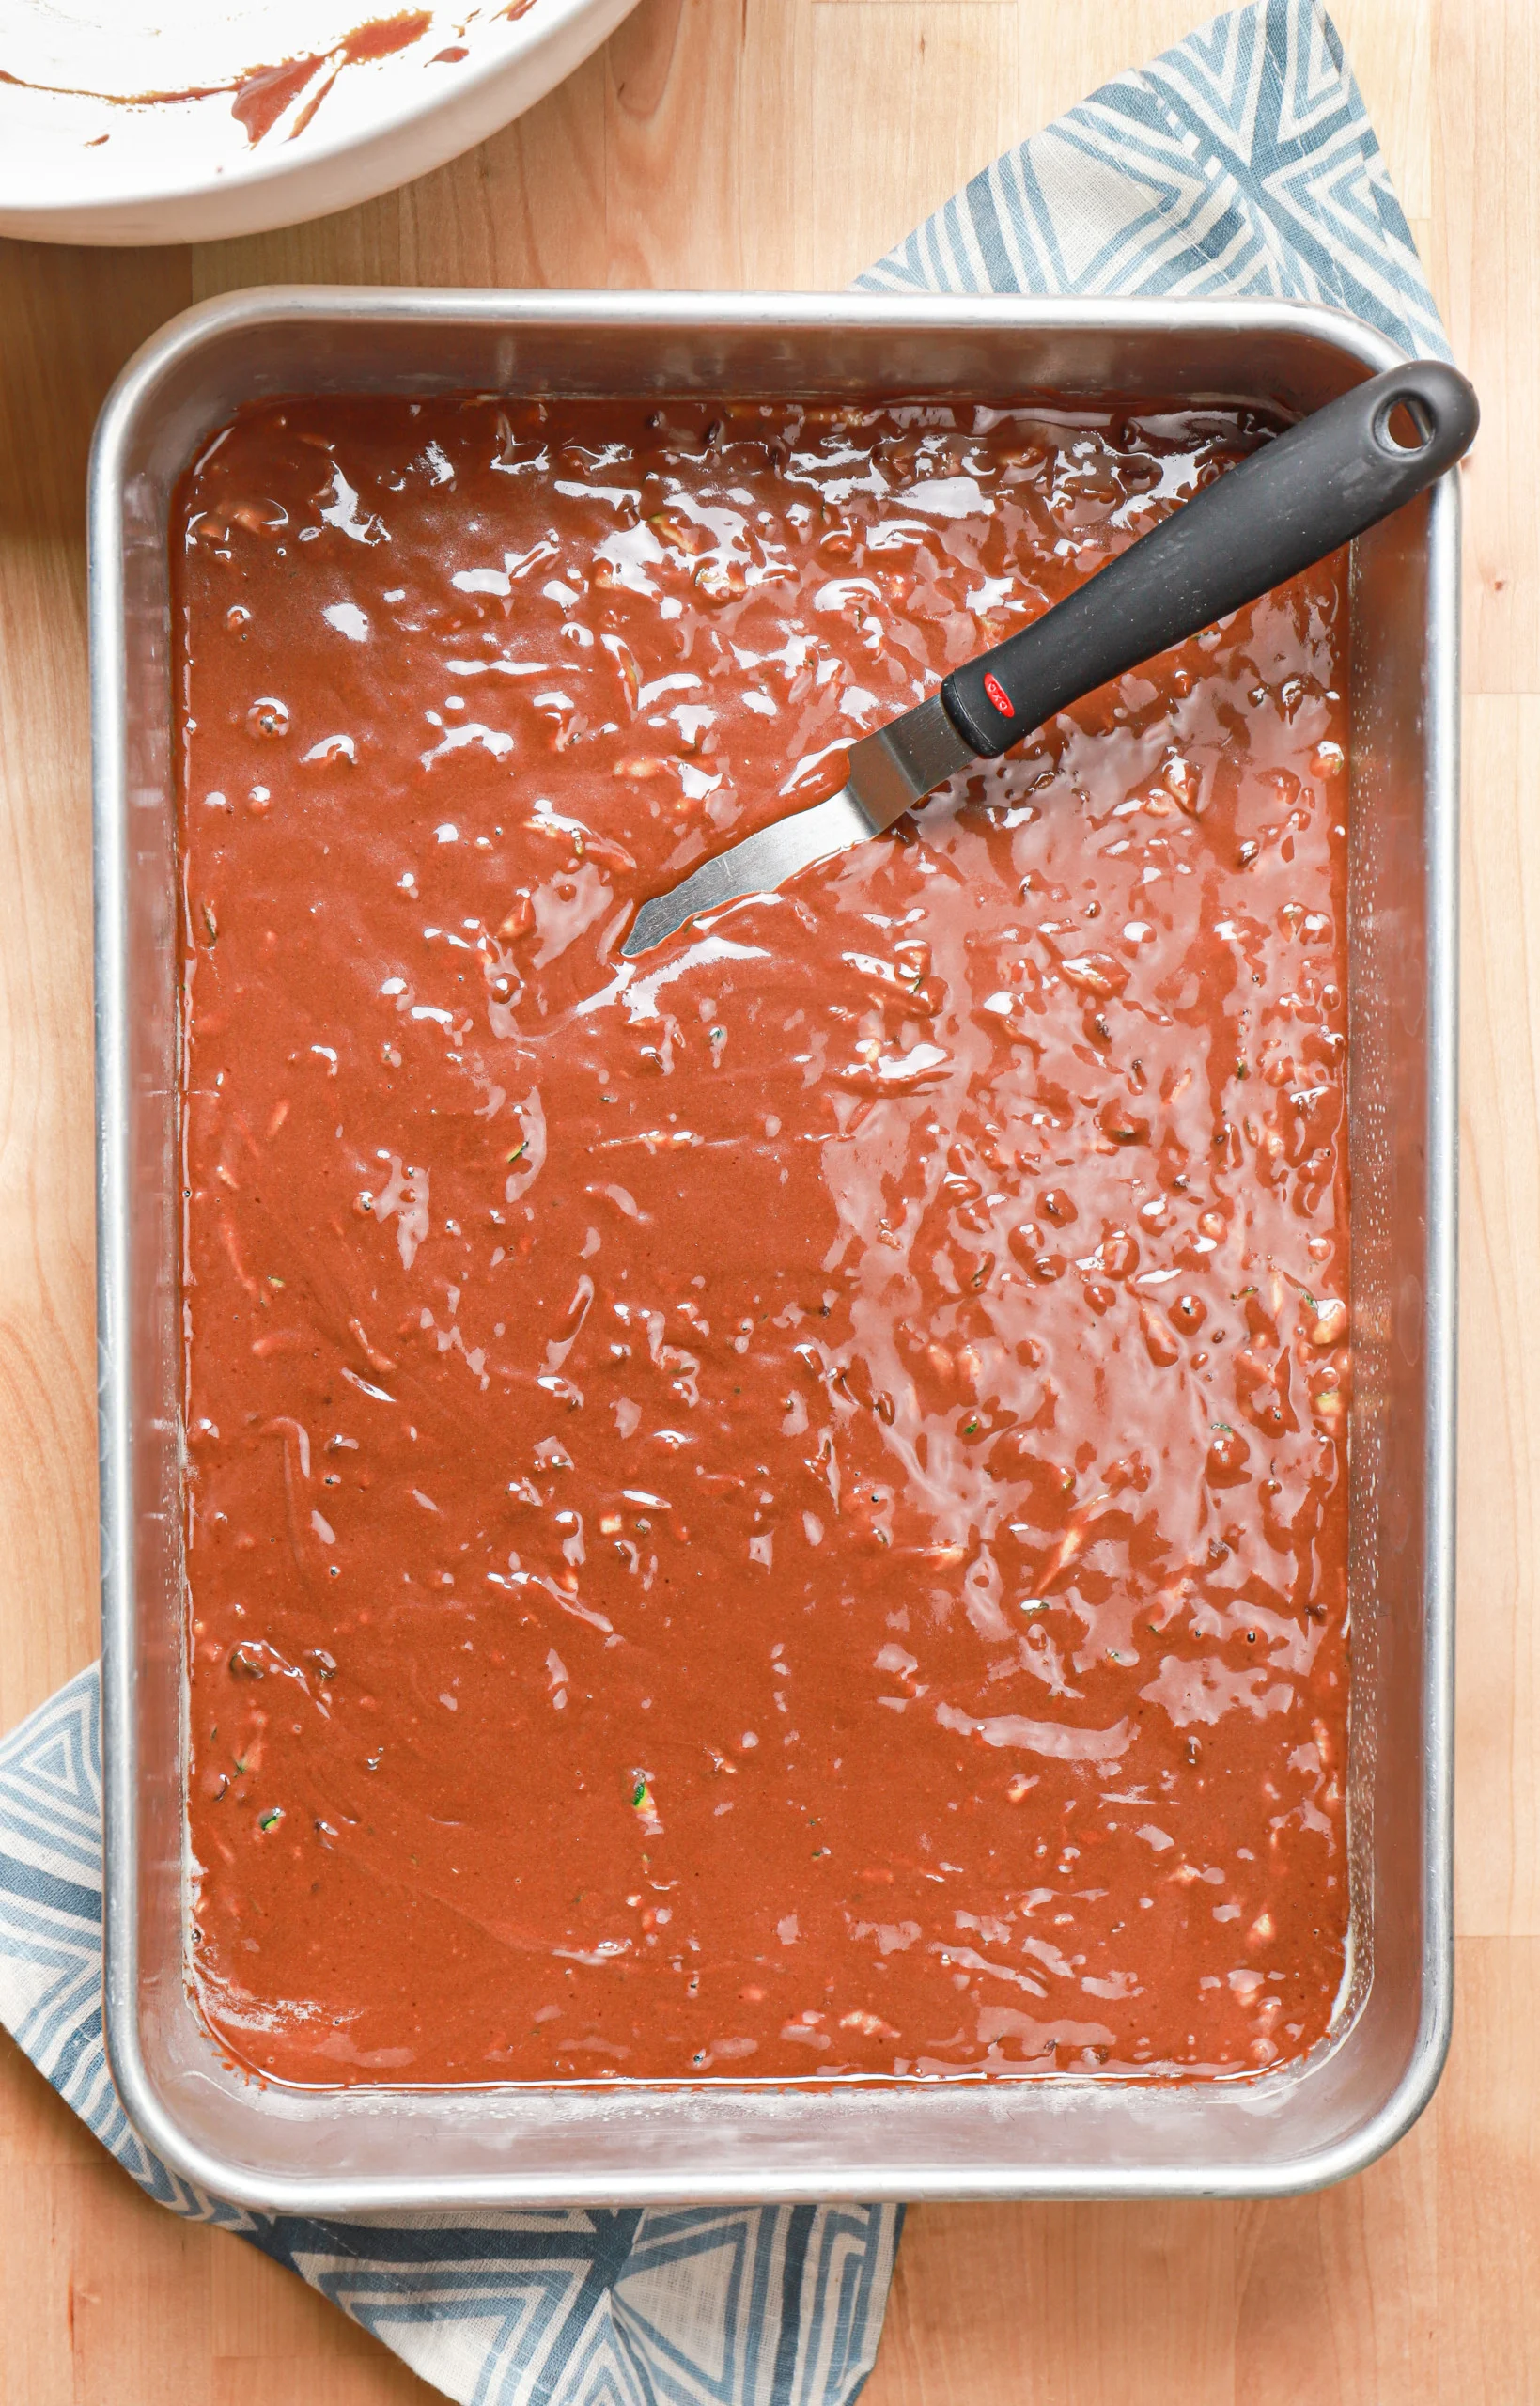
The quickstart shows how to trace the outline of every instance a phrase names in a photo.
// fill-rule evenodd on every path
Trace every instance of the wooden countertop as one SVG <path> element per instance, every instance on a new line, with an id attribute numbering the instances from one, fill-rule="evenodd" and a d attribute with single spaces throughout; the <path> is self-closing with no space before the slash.
<path id="1" fill-rule="evenodd" d="M 1540 10 L 1532 0 L 1339 0 L 1334 13 L 1486 421 L 1467 478 L 1457 2023 L 1450 2066 L 1430 2113 L 1381 2164 L 1327 2194 L 1276 2204 L 926 2207 L 910 2215 L 870 2406 L 1510 2406 L 1540 2398 L 1540 552 L 1534 454 L 1517 449 L 1518 420 L 1536 414 Z M 90 890 L 83 492 L 90 424 L 116 369 L 145 335 L 197 296 L 268 279 L 528 284 L 840 287 L 1012 140 L 1210 15 L 1208 0 L 646 0 L 607 47 L 525 120 L 436 176 L 346 216 L 246 242 L 149 253 L 0 245 L 0 1520 L 12 1570 L 0 1613 L 0 1727 L 8 1728 L 96 1652 Z M 142 2198 L 6 2040 L 0 2053 L 0 2406 L 376 2406 L 438 2397 L 301 2283 L 239 2242 L 179 2221 Z"/>

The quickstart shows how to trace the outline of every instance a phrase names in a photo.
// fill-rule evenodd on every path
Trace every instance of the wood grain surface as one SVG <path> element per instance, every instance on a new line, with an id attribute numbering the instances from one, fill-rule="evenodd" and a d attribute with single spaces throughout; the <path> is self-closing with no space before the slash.
<path id="1" fill-rule="evenodd" d="M 1466 477 L 1467 528 L 1457 2021 L 1451 2066 L 1430 2113 L 1389 2159 L 1325 2195 L 1268 2205 L 927 2208 L 910 2215 L 870 2406 L 1519 2406 L 1540 2400 L 1540 487 L 1529 437 L 1540 357 L 1533 283 L 1540 241 L 1540 0 L 1338 0 L 1333 10 L 1486 421 Z M 257 239 L 183 250 L 106 253 L 0 242 L 0 1511 L 9 1570 L 0 1615 L 0 1728 L 10 1726 L 96 1652 L 90 917 L 82 487 L 93 414 L 117 367 L 145 336 L 195 296 L 267 279 L 593 285 L 840 286 L 1015 137 L 1207 17 L 1206 0 L 646 0 L 607 47 L 525 120 L 437 175 L 345 216 Z M 436 2396 L 299 2282 L 237 2241 L 184 2225 L 143 2199 L 7 2042 L 0 2042 L 0 2406 L 379 2406 Z"/>

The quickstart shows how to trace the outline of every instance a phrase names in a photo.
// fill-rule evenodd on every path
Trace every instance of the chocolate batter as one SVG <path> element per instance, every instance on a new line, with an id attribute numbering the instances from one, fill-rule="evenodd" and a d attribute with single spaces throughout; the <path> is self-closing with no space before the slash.
<path id="1" fill-rule="evenodd" d="M 187 1502 L 195 1989 L 222 2043 L 264 2074 L 304 2083 L 948 2077 L 1100 2069 L 1254 2074 L 1321 2039 L 1344 1975 L 1346 1435 L 1345 574 L 1331 562 L 1097 695 L 884 837 L 628 965 L 616 950 L 636 905 L 708 853 L 841 782 L 842 747 L 1078 583 L 1265 432 L 1234 413 L 818 408 L 329 399 L 252 408 L 189 471 L 175 515 L 182 796 Z"/>

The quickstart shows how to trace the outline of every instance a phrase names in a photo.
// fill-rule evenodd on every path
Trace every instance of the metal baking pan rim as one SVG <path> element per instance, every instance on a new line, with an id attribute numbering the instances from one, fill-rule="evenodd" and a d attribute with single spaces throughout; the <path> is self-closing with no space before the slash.
<path id="1" fill-rule="evenodd" d="M 1265 2164 L 1135 2165 L 1070 2158 L 1011 2178 L 997 2166 L 895 2161 L 849 2172 L 783 2164 L 753 2182 L 739 2170 L 589 2175 L 512 2170 L 459 2176 L 292 2176 L 245 2165 L 203 2148 L 173 2113 L 144 2058 L 136 2000 L 141 1971 L 134 1882 L 139 1820 L 134 1729 L 132 1438 L 129 1416 L 128 1030 L 125 1018 L 128 892 L 124 508 L 126 463 L 138 420 L 171 374 L 216 338 L 290 322 L 537 328 L 540 324 L 779 331 L 787 337 L 845 327 L 1136 333 L 1307 336 L 1373 372 L 1399 355 L 1386 339 L 1339 311 L 1295 304 L 892 299 L 861 295 L 508 293 L 278 287 L 234 294 L 183 313 L 131 360 L 102 411 L 93 449 L 89 500 L 95 823 L 99 1182 L 99 1377 L 102 1521 L 106 2017 L 112 2071 L 131 2121 L 174 2169 L 217 2193 L 273 2210 L 337 2212 L 561 2201 L 574 2204 L 728 2199 L 1278 2195 L 1321 2186 L 1362 2168 L 1402 2136 L 1433 2094 L 1448 2046 L 1452 2002 L 1450 1762 L 1453 1688 L 1455 876 L 1458 504 L 1453 477 L 1434 498 L 1428 530 L 1429 625 L 1441 634 L 1427 653 L 1429 911 L 1426 992 L 1433 1027 L 1427 1086 L 1428 1215 L 1423 1814 L 1422 1980 L 1417 2028 L 1403 2074 L 1377 2110 L 1336 2144 Z M 351 2092 L 377 2112 L 406 2092 Z M 1088 2082 L 1084 2088 L 1128 2092 L 1140 2085 Z M 1217 390 L 1246 394 L 1244 379 Z"/>

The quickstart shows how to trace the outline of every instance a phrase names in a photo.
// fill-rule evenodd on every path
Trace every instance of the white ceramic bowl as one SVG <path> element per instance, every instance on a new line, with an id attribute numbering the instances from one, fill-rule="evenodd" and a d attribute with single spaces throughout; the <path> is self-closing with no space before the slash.
<path id="1" fill-rule="evenodd" d="M 47 241 L 111 244 L 200 241 L 261 230 L 346 208 L 443 164 L 521 113 L 572 70 L 627 15 L 636 0 L 0 0 L 0 233 Z"/>

